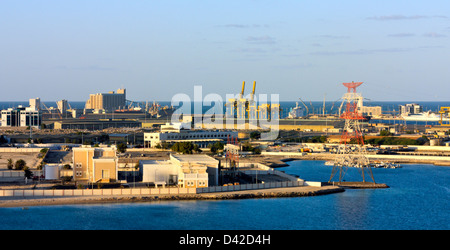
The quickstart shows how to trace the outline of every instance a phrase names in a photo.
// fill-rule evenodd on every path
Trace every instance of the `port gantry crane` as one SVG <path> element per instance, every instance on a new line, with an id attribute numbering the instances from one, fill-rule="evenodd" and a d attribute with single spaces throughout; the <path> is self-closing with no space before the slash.
<path id="1" fill-rule="evenodd" d="M 444 117 L 442 116 L 447 115 L 447 118 L 449 118 L 448 115 L 450 112 L 450 107 L 441 107 L 439 113 L 440 113 L 440 117 L 439 124 L 442 126 L 450 126 L 450 123 L 444 123 L 444 119 L 443 119 Z"/>
<path id="2" fill-rule="evenodd" d="M 371 171 L 368 158 L 366 157 L 366 153 L 363 136 L 359 121 L 364 119 L 364 118 L 357 108 L 357 102 L 361 96 L 360 94 L 356 93 L 356 87 L 360 86 L 363 82 L 351 82 L 342 84 L 348 88 L 347 94 L 346 92 L 343 97 L 343 102 L 346 102 L 345 110 L 339 117 L 345 120 L 344 128 L 342 133 L 338 150 L 338 155 L 335 160 L 329 182 L 331 182 L 336 174 L 339 173 L 339 183 L 342 182 L 348 167 L 355 167 L 360 168 L 363 181 L 365 183 L 365 172 L 367 172 L 375 185 L 375 182 L 372 171 Z M 350 145 L 349 143 L 355 143 Z"/>

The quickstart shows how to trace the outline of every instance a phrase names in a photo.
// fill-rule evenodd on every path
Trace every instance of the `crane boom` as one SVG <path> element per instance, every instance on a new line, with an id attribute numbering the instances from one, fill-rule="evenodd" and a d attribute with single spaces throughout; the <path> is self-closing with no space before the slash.
<path id="1" fill-rule="evenodd" d="M 244 93 L 245 84 L 245 81 L 243 81 L 242 85 L 242 89 L 240 94 L 241 94 L 242 97 Z"/>
<path id="2" fill-rule="evenodd" d="M 299 98 L 299 99 L 305 107 L 307 111 L 307 114 L 309 114 L 309 110 L 306 104 L 303 102 L 301 98 Z"/>

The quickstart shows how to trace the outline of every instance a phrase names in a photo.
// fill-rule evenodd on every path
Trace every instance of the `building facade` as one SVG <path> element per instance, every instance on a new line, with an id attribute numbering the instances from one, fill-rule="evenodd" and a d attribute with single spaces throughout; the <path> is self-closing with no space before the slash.
<path id="1" fill-rule="evenodd" d="M 180 125 L 171 125 L 167 124 L 161 126 L 161 131 L 159 132 L 144 133 L 144 147 L 155 147 L 162 144 L 164 142 L 170 143 L 183 142 L 191 142 L 198 145 L 201 148 L 205 148 L 211 143 L 219 142 L 223 142 L 232 137 L 238 137 L 238 132 L 234 131 L 205 130 L 196 130 L 184 129 L 184 126 Z"/>
<path id="2" fill-rule="evenodd" d="M 143 182 L 167 185 L 177 185 L 178 187 L 195 188 L 205 187 L 218 185 L 218 177 L 219 161 L 211 157 L 204 155 L 181 155 L 177 154 L 175 155 L 171 154 L 170 159 L 165 161 L 153 160 L 149 160 L 141 161 L 140 171 L 141 171 Z"/>
<path id="3" fill-rule="evenodd" d="M 116 153 L 116 146 L 108 147 L 101 147 L 81 146 L 83 147 L 73 148 L 73 175 L 74 181 L 86 183 L 111 182 L 116 182 L 118 174 L 118 159 Z"/>
<path id="4" fill-rule="evenodd" d="M 85 109 L 101 110 L 105 110 L 109 112 L 112 111 L 117 110 L 115 109 L 125 108 L 126 104 L 126 90 L 124 89 L 118 89 L 116 94 L 113 90 L 107 93 L 103 93 L 91 94 L 89 99 L 87 101 L 85 107 Z"/>
<path id="5" fill-rule="evenodd" d="M 399 106 L 400 114 L 418 114 L 422 112 L 423 112 L 423 107 L 421 105 L 414 103 L 409 104 L 401 105 Z"/>
<path id="6" fill-rule="evenodd" d="M 40 128 L 42 121 L 42 115 L 41 111 L 33 108 L 20 106 L 17 108 L 10 108 L 1 111 L 1 126 L 4 127 L 28 127 L 28 126 L 36 128 Z"/>

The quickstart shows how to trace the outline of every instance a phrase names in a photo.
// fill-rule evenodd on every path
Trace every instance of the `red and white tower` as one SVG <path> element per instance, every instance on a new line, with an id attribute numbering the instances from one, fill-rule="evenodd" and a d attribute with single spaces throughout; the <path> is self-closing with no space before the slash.
<path id="1" fill-rule="evenodd" d="M 348 167 L 355 167 L 360 168 L 362 176 L 363 182 L 365 182 L 365 173 L 369 174 L 374 184 L 375 183 L 372 172 L 369 165 L 369 161 L 366 155 L 366 151 L 364 145 L 364 141 L 360 121 L 364 119 L 361 112 L 358 109 L 358 103 L 362 98 L 361 94 L 356 93 L 356 87 L 360 86 L 363 82 L 342 83 L 348 88 L 347 94 L 346 92 L 342 100 L 346 102 L 345 110 L 340 118 L 345 119 L 345 125 L 342 133 L 338 150 L 338 155 L 335 160 L 331 175 L 329 182 L 331 182 L 337 173 L 339 173 L 338 182 L 342 182 Z"/>

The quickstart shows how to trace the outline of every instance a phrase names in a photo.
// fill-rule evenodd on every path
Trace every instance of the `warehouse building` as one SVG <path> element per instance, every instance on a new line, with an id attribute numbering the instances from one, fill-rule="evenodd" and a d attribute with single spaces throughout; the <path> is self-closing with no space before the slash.
<path id="1" fill-rule="evenodd" d="M 171 154 L 170 159 L 165 161 L 155 160 L 147 160 L 141 161 L 140 171 L 143 178 L 142 182 L 153 183 L 156 185 L 177 185 L 180 187 L 192 188 L 214 186 L 218 185 L 219 167 L 219 161 L 211 157 L 204 155 L 191 155 Z"/>
<path id="2" fill-rule="evenodd" d="M 183 142 L 191 142 L 198 145 L 201 148 L 206 148 L 209 144 L 217 142 L 225 142 L 227 139 L 232 137 L 237 138 L 238 136 L 238 132 L 232 131 L 206 130 L 192 130 L 182 124 L 172 124 L 166 123 L 166 125 L 162 125 L 160 132 L 144 133 L 144 143 L 145 147 L 155 147 L 159 144 L 160 145 L 164 142 L 170 143 Z"/>
<path id="3" fill-rule="evenodd" d="M 90 110 L 106 110 L 104 111 L 110 112 L 116 110 L 116 109 L 125 108 L 126 104 L 126 90 L 124 89 L 118 89 L 116 94 L 113 90 L 107 93 L 103 93 L 91 94 L 85 105 L 85 109 Z"/>

